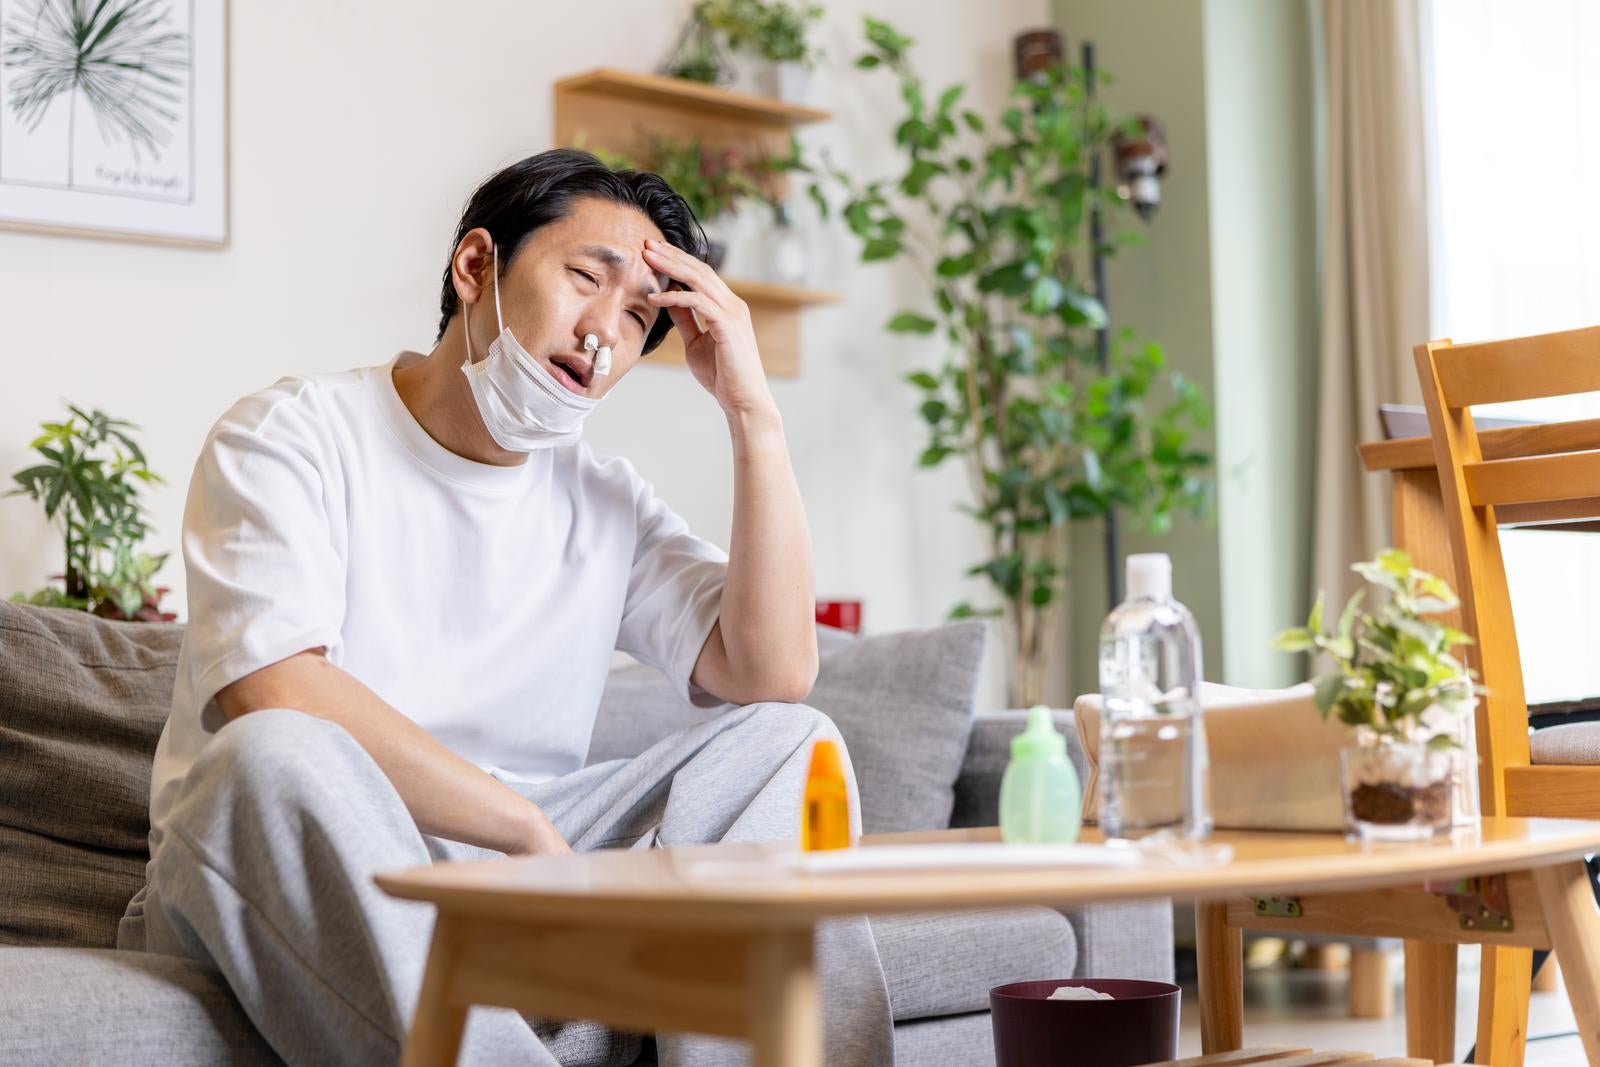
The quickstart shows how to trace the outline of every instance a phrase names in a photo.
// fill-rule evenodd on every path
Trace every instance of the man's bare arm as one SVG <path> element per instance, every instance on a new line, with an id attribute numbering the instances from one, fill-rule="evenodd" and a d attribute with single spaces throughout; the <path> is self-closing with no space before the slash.
<path id="1" fill-rule="evenodd" d="M 310 650 L 263 668 L 223 688 L 216 696 L 217 705 L 229 722 L 253 711 L 283 707 L 335 722 L 352 735 L 391 781 L 422 833 L 514 854 L 566 852 L 570 849 L 541 809 L 453 752 L 343 669 L 329 663 L 320 650 Z"/>

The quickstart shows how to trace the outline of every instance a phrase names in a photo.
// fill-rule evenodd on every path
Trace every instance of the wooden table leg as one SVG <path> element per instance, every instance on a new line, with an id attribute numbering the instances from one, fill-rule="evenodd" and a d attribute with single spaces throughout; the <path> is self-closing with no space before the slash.
<path id="1" fill-rule="evenodd" d="M 1407 1056 L 1442 1063 L 1454 1062 L 1457 980 L 1457 948 L 1455 944 L 1406 940 L 1405 945 L 1405 966 L 1404 983 Z"/>
<path id="2" fill-rule="evenodd" d="M 1476 1061 L 1500 1067 L 1523 1067 L 1531 980 L 1532 949 L 1483 945 L 1481 958 Z"/>
<path id="3" fill-rule="evenodd" d="M 1352 949 L 1349 970 L 1348 1011 L 1352 1018 L 1387 1018 L 1392 1015 L 1393 1003 L 1388 952 L 1383 948 L 1359 947 Z"/>
<path id="4" fill-rule="evenodd" d="M 1557 866 L 1540 868 L 1532 872 L 1552 945 L 1563 961 L 1562 974 L 1590 1067 L 1600 1067 L 1600 919 L 1586 868 L 1582 863 L 1573 862 Z"/>
<path id="5" fill-rule="evenodd" d="M 416 1010 L 403 1052 L 402 1067 L 445 1067 L 456 1064 L 466 1023 L 468 1007 L 450 1002 L 449 991 L 460 952 L 460 944 L 454 922 L 448 914 L 440 913 L 436 919 L 426 968 Z"/>
<path id="6" fill-rule="evenodd" d="M 1226 903 L 1200 903 L 1195 905 L 1199 995 L 1203 1052 L 1209 1054 L 1242 1049 L 1243 1001 L 1243 949 L 1242 930 L 1228 926 Z"/>
<path id="7" fill-rule="evenodd" d="M 757 937 L 752 944 L 750 1034 L 752 1067 L 823 1067 L 821 1007 L 813 956 L 815 932 L 810 928 L 776 930 Z"/>

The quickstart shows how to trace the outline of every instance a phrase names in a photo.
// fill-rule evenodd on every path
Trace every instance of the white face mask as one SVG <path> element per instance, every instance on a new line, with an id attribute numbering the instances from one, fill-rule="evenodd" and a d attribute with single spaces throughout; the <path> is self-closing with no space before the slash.
<path id="1" fill-rule="evenodd" d="M 522 347 L 503 321 L 498 293 L 497 246 L 494 253 L 494 291 L 497 320 L 500 330 L 483 361 L 473 363 L 469 321 L 464 322 L 468 357 L 460 368 L 470 384 L 481 418 L 492 437 L 505 450 L 525 452 L 575 443 L 580 435 L 583 421 L 599 401 L 571 392 Z M 463 316 L 469 316 L 471 304 L 466 306 Z"/>

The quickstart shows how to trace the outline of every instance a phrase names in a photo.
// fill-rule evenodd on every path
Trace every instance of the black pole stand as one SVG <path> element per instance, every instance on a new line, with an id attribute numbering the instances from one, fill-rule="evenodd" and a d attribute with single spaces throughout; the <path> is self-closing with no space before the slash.
<path id="1" fill-rule="evenodd" d="M 1102 153 L 1097 150 L 1091 160 L 1090 183 L 1091 198 L 1090 219 L 1091 256 L 1095 296 L 1104 309 L 1108 304 L 1105 257 L 1103 253 L 1103 230 L 1102 207 L 1099 194 L 1102 183 Z M 1122 602 L 1118 517 L 1113 507 L 1108 507 L 1104 519 L 1104 550 L 1108 611 Z M 1096 81 L 1095 52 L 1093 42 L 1084 41 L 1081 48 L 1087 98 L 1092 101 L 1095 97 Z M 1096 332 L 1096 346 L 1098 366 L 1102 374 L 1109 373 L 1109 317 Z"/>

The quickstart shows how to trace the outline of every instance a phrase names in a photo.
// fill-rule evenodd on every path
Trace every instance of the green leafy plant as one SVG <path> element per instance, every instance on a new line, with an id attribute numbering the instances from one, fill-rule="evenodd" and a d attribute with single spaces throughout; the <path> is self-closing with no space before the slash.
<path id="1" fill-rule="evenodd" d="M 1324 631 L 1324 598 L 1318 596 L 1305 626 L 1285 630 L 1276 637 L 1273 646 L 1283 651 L 1321 653 L 1333 662 L 1335 669 L 1315 679 L 1315 703 L 1324 719 L 1336 714 L 1339 720 L 1390 741 L 1425 742 L 1436 749 L 1456 747 L 1455 721 L 1470 711 L 1481 688 L 1474 685 L 1472 672 L 1451 651 L 1472 641 L 1467 634 L 1425 617 L 1454 609 L 1459 601 L 1447 581 L 1415 567 L 1406 552 L 1388 548 L 1371 561 L 1356 564 L 1351 568 L 1388 596 L 1376 613 L 1360 612 L 1365 589 L 1350 598 L 1332 629 Z"/>
<path id="2" fill-rule="evenodd" d="M 160 601 L 167 588 L 154 585 L 154 576 L 168 557 L 138 551 L 149 529 L 140 495 L 141 487 L 163 481 L 148 468 L 144 454 L 130 433 L 138 428 L 96 409 L 88 412 L 69 404 L 67 421 L 43 423 L 44 432 L 29 444 L 45 461 L 13 474 L 18 487 L 5 495 L 26 495 L 43 504 L 46 516 L 63 532 L 65 564 L 61 587 L 48 586 L 30 595 L 18 594 L 12 600 L 39 605 L 89 611 L 109 618 L 146 621 L 174 620 L 175 614 L 161 612 Z"/>
<path id="3" fill-rule="evenodd" d="M 711 149 L 697 138 L 683 139 L 651 134 L 636 155 L 590 148 L 611 169 L 645 169 L 659 174 L 686 202 L 698 220 L 704 223 L 735 212 L 743 201 L 766 198 L 761 181 L 769 167 L 762 161 L 752 161 L 733 148 Z"/>
<path id="4" fill-rule="evenodd" d="M 772 62 L 795 62 L 811 68 L 821 56 L 821 51 L 811 47 L 808 36 L 811 25 L 821 17 L 824 9 L 814 4 L 792 4 L 779 0 L 700 0 L 695 9 L 696 16 L 733 51 L 755 55 Z"/>
<path id="5" fill-rule="evenodd" d="M 908 62 L 911 39 L 869 17 L 860 68 L 888 71 L 896 78 L 905 110 L 892 135 L 906 165 L 898 178 L 862 182 L 827 159 L 807 161 L 796 145 L 785 166 L 814 176 L 808 191 L 826 217 L 838 191 L 843 191 L 842 219 L 860 240 L 863 262 L 910 259 L 929 282 L 932 308 L 900 311 L 885 324 L 890 332 L 941 337 L 945 351 L 938 366 L 910 374 L 929 435 L 920 463 L 931 468 L 954 456 L 966 461 L 974 500 L 966 510 L 987 528 L 991 555 L 969 572 L 987 578 L 1004 607 L 985 611 L 961 603 L 952 615 L 1004 614 L 1014 637 L 1010 698 L 1026 707 L 1038 701 L 1068 572 L 1067 523 L 1125 511 L 1151 530 L 1165 531 L 1175 513 L 1207 514 L 1211 506 L 1210 455 L 1193 440 L 1209 423 L 1209 408 L 1198 388 L 1167 368 L 1163 349 L 1118 334 L 1107 373 L 1098 371 L 1095 335 L 1107 316 L 1078 269 L 1090 254 L 1089 216 L 1096 199 L 1107 214 L 1127 211 L 1111 190 L 1095 192 L 1089 179 L 1092 162 L 1121 127 L 1086 92 L 1083 71 L 1065 66 L 1017 83 L 997 119 L 960 106 L 966 87 L 956 83 L 933 95 Z"/>

